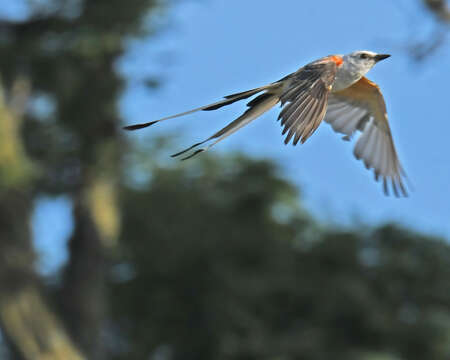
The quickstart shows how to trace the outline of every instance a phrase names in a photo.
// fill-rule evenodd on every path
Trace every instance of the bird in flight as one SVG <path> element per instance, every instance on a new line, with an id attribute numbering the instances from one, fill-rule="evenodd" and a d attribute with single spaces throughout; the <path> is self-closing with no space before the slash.
<path id="1" fill-rule="evenodd" d="M 408 195 L 403 180 L 407 177 L 398 158 L 389 126 L 384 99 L 378 85 L 363 76 L 378 62 L 391 56 L 386 54 L 379 54 L 369 51 L 356 51 L 346 55 L 332 55 L 321 58 L 306 65 L 277 81 L 254 89 L 225 96 L 222 100 L 181 113 L 149 122 L 126 126 L 125 130 L 135 130 L 144 128 L 159 122 L 190 114 L 199 111 L 211 111 L 260 94 L 247 103 L 248 108 L 242 115 L 208 138 L 171 156 L 176 157 L 185 154 L 184 161 L 210 148 L 280 103 L 282 109 L 278 117 L 283 128 L 282 134 L 286 136 L 284 142 L 295 145 L 299 142 L 304 143 L 313 133 L 323 120 L 331 125 L 333 130 L 344 135 L 343 140 L 349 140 L 357 131 L 362 132 L 355 144 L 354 153 L 355 157 L 363 161 L 367 169 L 373 169 L 376 181 L 382 180 L 384 193 L 388 196 L 391 191 L 398 197 Z"/>

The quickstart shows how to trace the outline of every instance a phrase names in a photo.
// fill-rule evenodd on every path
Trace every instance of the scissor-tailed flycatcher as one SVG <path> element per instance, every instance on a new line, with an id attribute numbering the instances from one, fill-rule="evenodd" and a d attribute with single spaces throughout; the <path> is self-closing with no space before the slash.
<path id="1" fill-rule="evenodd" d="M 208 145 L 195 151 L 182 159 L 187 159 L 208 149 L 249 123 L 279 103 L 283 108 L 278 117 L 283 127 L 282 135 L 287 134 L 284 143 L 288 144 L 292 140 L 293 145 L 305 142 L 317 128 L 323 119 L 330 124 L 335 131 L 344 134 L 343 140 L 349 140 L 357 130 L 362 132 L 354 148 L 355 157 L 362 160 L 368 169 L 374 169 L 375 179 L 383 181 L 384 192 L 388 195 L 390 186 L 396 196 L 408 196 L 403 181 L 405 174 L 397 155 L 388 122 L 385 102 L 378 86 L 363 76 L 378 62 L 391 56 L 367 51 L 358 51 L 345 55 L 331 55 L 312 62 L 278 81 L 258 88 L 226 96 L 221 101 L 147 123 L 125 126 L 126 130 L 138 130 L 162 121 L 193 113 L 202 110 L 207 111 L 214 110 L 261 93 L 247 104 L 249 108 L 238 118 L 208 138 L 172 156 L 176 157 L 207 143 Z"/>

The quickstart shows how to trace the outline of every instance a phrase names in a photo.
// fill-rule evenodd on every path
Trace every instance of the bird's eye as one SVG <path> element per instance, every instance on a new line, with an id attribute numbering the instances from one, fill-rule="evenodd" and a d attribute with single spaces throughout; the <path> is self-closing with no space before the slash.
<path id="1" fill-rule="evenodd" d="M 362 55 L 361 53 L 359 57 L 362 59 L 368 59 L 368 55 L 364 53 Z"/>

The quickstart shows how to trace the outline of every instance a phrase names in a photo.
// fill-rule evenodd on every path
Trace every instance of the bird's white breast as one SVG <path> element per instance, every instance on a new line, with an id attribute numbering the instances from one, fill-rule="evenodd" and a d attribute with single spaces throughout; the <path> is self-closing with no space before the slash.
<path id="1" fill-rule="evenodd" d="M 355 71 L 355 69 L 348 63 L 344 62 L 337 70 L 335 80 L 331 91 L 334 92 L 342 90 L 352 85 L 356 82 L 361 79 L 362 76 L 359 71 Z"/>

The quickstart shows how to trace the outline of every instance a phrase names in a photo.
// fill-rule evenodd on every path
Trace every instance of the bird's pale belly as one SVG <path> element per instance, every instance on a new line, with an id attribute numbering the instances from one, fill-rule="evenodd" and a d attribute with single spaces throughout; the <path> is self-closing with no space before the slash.
<path id="1" fill-rule="evenodd" d="M 338 70 L 332 87 L 331 92 L 336 92 L 347 88 L 352 85 L 356 82 L 361 79 L 361 75 L 357 73 L 352 73 L 348 71 L 345 69 L 340 69 L 341 71 Z"/>

